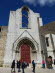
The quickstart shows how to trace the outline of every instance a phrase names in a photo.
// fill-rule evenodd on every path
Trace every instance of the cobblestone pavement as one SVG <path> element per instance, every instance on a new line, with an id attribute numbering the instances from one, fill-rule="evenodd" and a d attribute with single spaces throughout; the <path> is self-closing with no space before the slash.
<path id="1" fill-rule="evenodd" d="M 55 73 L 55 70 L 53 69 L 49 69 L 45 68 L 45 69 L 40 68 L 36 68 L 35 73 Z M 0 73 L 11 73 L 11 68 L 0 68 Z M 33 73 L 32 70 L 32 68 L 26 68 L 25 71 L 25 73 Z M 19 73 L 18 72 L 17 70 L 16 68 L 16 73 Z M 21 72 L 19 72 L 20 73 L 22 73 L 22 69 Z"/>

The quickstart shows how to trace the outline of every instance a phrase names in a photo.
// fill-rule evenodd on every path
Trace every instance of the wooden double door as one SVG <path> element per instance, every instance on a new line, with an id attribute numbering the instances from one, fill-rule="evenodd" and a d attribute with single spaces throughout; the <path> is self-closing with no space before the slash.
<path id="1" fill-rule="evenodd" d="M 25 62 L 24 61 L 28 63 L 31 63 L 30 51 L 30 46 L 26 44 L 22 44 L 21 47 L 21 62 Z"/>

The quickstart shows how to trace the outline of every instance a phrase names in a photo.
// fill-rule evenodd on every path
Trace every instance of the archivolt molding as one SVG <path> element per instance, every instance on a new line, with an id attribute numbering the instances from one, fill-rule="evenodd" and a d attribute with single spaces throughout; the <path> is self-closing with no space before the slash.
<path id="1" fill-rule="evenodd" d="M 21 45 L 24 43 L 24 44 L 27 44 L 30 45 L 31 48 L 32 48 L 32 50 L 36 50 L 37 51 L 39 48 L 38 45 L 36 45 L 36 42 L 32 40 L 34 40 L 27 37 L 20 38 L 18 41 L 19 41 L 13 44 L 13 50 L 12 51 L 16 50 L 17 48 L 19 49 Z M 37 46 L 37 47 L 36 47 Z M 37 49 L 36 49 L 37 48 Z"/>

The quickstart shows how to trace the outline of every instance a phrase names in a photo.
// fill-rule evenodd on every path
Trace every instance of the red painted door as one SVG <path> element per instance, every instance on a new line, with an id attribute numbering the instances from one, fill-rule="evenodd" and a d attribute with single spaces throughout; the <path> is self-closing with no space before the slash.
<path id="1" fill-rule="evenodd" d="M 24 44 L 22 45 L 21 46 L 21 62 L 26 61 L 27 63 L 31 63 L 30 52 L 30 46 L 25 44 Z"/>

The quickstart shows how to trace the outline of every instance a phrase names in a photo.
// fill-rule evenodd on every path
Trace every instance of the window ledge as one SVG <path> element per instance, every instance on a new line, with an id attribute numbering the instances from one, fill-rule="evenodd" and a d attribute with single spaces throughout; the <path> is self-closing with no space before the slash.
<path id="1" fill-rule="evenodd" d="M 22 29 L 32 29 L 30 28 L 19 28 Z"/>

